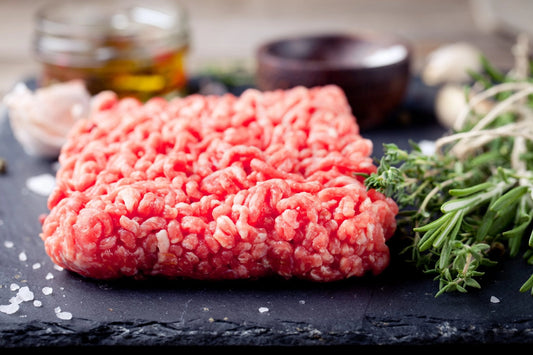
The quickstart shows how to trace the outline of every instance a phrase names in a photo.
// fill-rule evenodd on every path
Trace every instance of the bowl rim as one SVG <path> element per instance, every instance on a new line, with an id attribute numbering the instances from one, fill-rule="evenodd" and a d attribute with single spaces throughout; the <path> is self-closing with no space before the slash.
<path id="1" fill-rule="evenodd" d="M 408 40 L 398 34 L 366 31 L 353 33 L 337 32 L 294 35 L 276 38 L 266 41 L 257 48 L 256 55 L 259 64 L 264 64 L 273 67 L 282 67 L 288 69 L 297 71 L 346 70 L 361 70 L 382 69 L 387 67 L 396 66 L 410 61 L 412 54 L 412 47 Z M 384 43 L 403 46 L 407 52 L 402 59 L 381 65 L 368 66 L 351 63 L 324 61 L 322 60 L 303 60 L 278 56 L 271 53 L 271 48 L 280 44 L 290 42 L 305 40 L 325 39 L 326 38 L 346 38 L 350 40 L 380 43 Z"/>

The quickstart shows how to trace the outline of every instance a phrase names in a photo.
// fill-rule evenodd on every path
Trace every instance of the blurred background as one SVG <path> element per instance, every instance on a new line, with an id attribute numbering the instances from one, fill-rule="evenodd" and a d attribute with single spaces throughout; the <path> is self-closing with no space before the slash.
<path id="1" fill-rule="evenodd" d="M 255 50 L 264 41 L 288 35 L 309 33 L 374 31 L 394 33 L 403 36 L 412 43 L 414 52 L 413 67 L 415 73 L 422 65 L 428 53 L 444 44 L 460 41 L 467 41 L 480 48 L 493 63 L 500 67 L 511 67 L 513 59 L 511 51 L 517 32 L 529 32 L 533 30 L 527 21 L 533 13 L 533 2 L 525 0 L 494 1 L 490 0 L 306 0 L 180 0 L 189 15 L 191 35 L 191 48 L 187 61 L 187 69 L 191 74 L 209 66 L 241 65 L 253 71 L 255 63 Z M 35 75 L 37 66 L 31 52 L 31 42 L 34 14 L 37 8 L 45 5 L 50 0 L 0 0 L 0 97 L 9 91 L 16 82 Z"/>

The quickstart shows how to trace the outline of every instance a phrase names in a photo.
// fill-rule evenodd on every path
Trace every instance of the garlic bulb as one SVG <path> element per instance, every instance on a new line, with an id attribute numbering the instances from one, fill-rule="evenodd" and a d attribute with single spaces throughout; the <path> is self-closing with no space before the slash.
<path id="1" fill-rule="evenodd" d="M 11 92 L 4 97 L 3 101 L 8 110 L 10 123 L 15 137 L 27 154 L 40 157 L 49 158 L 57 157 L 69 131 L 76 120 L 86 117 L 89 113 L 91 96 L 81 81 L 76 80 L 69 82 L 56 84 L 46 87 L 40 88 L 33 92 L 23 83 L 18 83 Z"/>
<path id="2" fill-rule="evenodd" d="M 435 112 L 439 123 L 446 128 L 456 128 L 456 123 L 461 113 L 468 108 L 469 101 L 476 92 L 476 90 L 470 91 L 468 97 L 464 87 L 456 84 L 446 84 L 441 88 L 437 94 L 435 102 Z M 493 108 L 494 102 L 487 100 L 483 100 L 473 107 L 472 106 L 472 111 L 478 114 L 485 114 Z"/>
<path id="3" fill-rule="evenodd" d="M 423 81 L 428 85 L 437 85 L 447 83 L 465 83 L 472 79 L 468 71 L 479 72 L 482 70 L 481 55 L 481 51 L 473 45 L 463 42 L 458 42 L 439 47 L 428 55 L 427 59 L 421 74 Z"/>
<path id="4" fill-rule="evenodd" d="M 435 103 L 435 113 L 440 124 L 446 128 L 451 128 L 453 127 L 458 116 L 466 107 L 467 103 L 465 91 L 463 87 L 457 85 L 449 84 L 440 89 L 437 95 Z"/>

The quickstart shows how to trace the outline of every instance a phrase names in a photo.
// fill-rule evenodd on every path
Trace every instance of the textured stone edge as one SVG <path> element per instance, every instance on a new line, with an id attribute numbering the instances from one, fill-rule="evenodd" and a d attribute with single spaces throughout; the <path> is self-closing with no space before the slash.
<path id="1" fill-rule="evenodd" d="M 12 324 L 0 324 L 0 346 L 6 348 L 29 347 L 64 347 L 85 345 L 96 346 L 183 346 L 311 346 L 330 345 L 337 346 L 356 345 L 367 346 L 449 344 L 533 344 L 533 319 L 518 320 L 511 322 L 476 324 L 463 320 L 456 320 L 422 317 L 405 317 L 401 319 L 378 319 L 367 317 L 362 322 L 347 329 L 327 329 L 299 322 L 278 322 L 270 326 L 251 323 L 239 324 L 222 320 L 213 322 L 207 325 L 195 321 L 162 323 L 151 321 L 108 322 L 101 324 L 81 319 L 58 323 L 35 322 Z"/>

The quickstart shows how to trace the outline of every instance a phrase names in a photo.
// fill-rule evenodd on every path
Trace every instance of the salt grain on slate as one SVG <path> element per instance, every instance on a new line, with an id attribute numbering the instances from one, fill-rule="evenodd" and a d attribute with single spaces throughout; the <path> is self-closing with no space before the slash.
<path id="1" fill-rule="evenodd" d="M 10 291 L 18 291 L 17 294 L 9 299 L 9 304 L 0 305 L 0 312 L 9 315 L 16 313 L 20 308 L 20 303 L 32 301 L 34 307 L 42 307 L 42 301 L 34 299 L 34 293 L 26 286 L 21 287 L 15 283 L 10 283 Z M 72 313 L 61 311 L 60 307 L 55 307 L 54 312 L 59 319 L 66 320 L 72 319 Z M 53 290 L 51 287 L 42 287 L 42 293 L 46 295 L 52 294 Z M 27 256 L 25 252 L 21 252 L 18 257 L 20 261 L 27 261 Z M 7 248 L 12 248 L 15 244 L 10 241 L 4 241 L 4 246 Z M 39 262 L 32 264 L 32 269 L 35 270 L 40 268 L 41 264 Z M 52 273 L 48 272 L 45 277 L 46 280 L 50 280 L 54 278 Z M 54 264 L 55 269 L 60 271 L 64 269 Z M 26 317 L 26 315 L 21 315 L 21 317 Z"/>
<path id="2" fill-rule="evenodd" d="M 28 178 L 26 182 L 26 187 L 33 192 L 43 196 L 49 196 L 52 191 L 55 185 L 55 177 L 50 174 L 42 174 L 32 177 Z"/>
<path id="3" fill-rule="evenodd" d="M 19 289 L 16 297 L 21 299 L 23 302 L 27 301 L 31 301 L 34 299 L 34 295 L 32 291 L 31 290 L 30 291 L 28 286 L 24 286 Z"/>
<path id="4" fill-rule="evenodd" d="M 16 313 L 20 308 L 20 303 L 32 301 L 34 307 L 42 307 L 42 301 L 34 299 L 34 293 L 26 286 L 21 287 L 15 283 L 10 284 L 10 291 L 18 291 L 17 294 L 9 299 L 9 304 L 0 305 L 0 312 L 9 315 Z M 54 311 L 58 319 L 67 320 L 72 319 L 72 314 L 69 312 L 61 311 L 61 307 L 56 307 Z M 42 288 L 42 293 L 45 295 L 49 295 L 53 293 L 53 288 L 46 286 Z M 27 254 L 23 251 L 18 254 L 19 261 L 27 261 Z M 4 241 L 4 245 L 6 248 L 10 248 L 14 247 L 14 243 L 11 241 Z M 41 264 L 37 262 L 32 265 L 32 269 L 36 270 L 41 268 Z M 54 278 L 52 273 L 48 272 L 45 277 L 46 280 L 50 280 Z M 60 271 L 64 268 L 54 265 L 54 269 Z M 24 317 L 27 315 L 23 315 L 20 317 Z"/>
<path id="5" fill-rule="evenodd" d="M 260 313 L 264 313 L 269 311 L 270 310 L 266 307 L 259 307 L 259 309 L 258 309 Z"/>
<path id="6" fill-rule="evenodd" d="M 60 307 L 56 307 L 54 310 L 56 315 L 59 319 L 65 320 L 69 320 L 72 318 L 72 314 L 69 312 L 65 312 L 60 310 L 62 309 Z"/>
<path id="7" fill-rule="evenodd" d="M 13 314 L 18 311 L 19 308 L 19 304 L 15 303 L 11 303 L 7 305 L 0 305 L 0 312 L 10 315 L 11 314 Z"/>
<path id="8" fill-rule="evenodd" d="M 0 305 L 0 312 L 7 314 L 12 314 L 18 311 L 20 307 L 19 305 L 23 302 L 31 301 L 34 299 L 34 295 L 27 285 L 19 288 L 17 284 L 11 284 L 11 291 L 18 290 L 16 296 L 10 298 L 9 304 L 5 305 Z"/>

